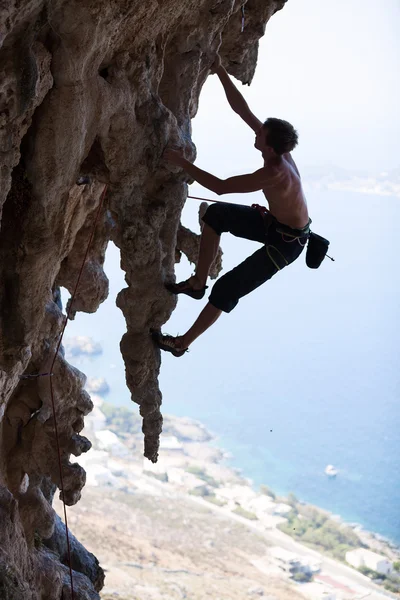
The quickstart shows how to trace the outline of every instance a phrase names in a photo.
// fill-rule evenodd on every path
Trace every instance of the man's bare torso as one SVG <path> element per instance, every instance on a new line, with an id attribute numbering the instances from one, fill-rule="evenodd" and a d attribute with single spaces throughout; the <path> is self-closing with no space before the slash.
<path id="1" fill-rule="evenodd" d="M 298 229 L 306 226 L 309 222 L 309 218 L 306 200 L 302 188 L 300 176 L 294 161 L 290 154 L 284 154 L 278 164 L 271 166 L 265 165 L 269 172 L 268 182 L 263 188 L 263 192 L 267 200 L 271 214 L 280 222 L 292 228 Z"/>

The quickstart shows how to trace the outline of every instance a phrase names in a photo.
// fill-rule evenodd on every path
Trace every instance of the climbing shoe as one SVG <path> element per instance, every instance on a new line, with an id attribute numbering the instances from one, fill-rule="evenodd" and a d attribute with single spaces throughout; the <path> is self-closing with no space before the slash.
<path id="1" fill-rule="evenodd" d="M 188 350 L 188 348 L 184 349 L 178 348 L 176 340 L 177 338 L 170 335 L 164 335 L 156 331 L 152 331 L 152 339 L 160 349 L 172 353 L 176 357 L 180 357 L 184 355 Z"/>
<path id="2" fill-rule="evenodd" d="M 185 294 L 189 296 L 194 299 L 199 300 L 203 298 L 206 290 L 208 286 L 204 286 L 203 288 L 198 289 L 194 289 L 190 283 L 190 279 L 176 284 L 166 284 L 165 286 L 167 290 L 176 295 L 179 294 Z"/>

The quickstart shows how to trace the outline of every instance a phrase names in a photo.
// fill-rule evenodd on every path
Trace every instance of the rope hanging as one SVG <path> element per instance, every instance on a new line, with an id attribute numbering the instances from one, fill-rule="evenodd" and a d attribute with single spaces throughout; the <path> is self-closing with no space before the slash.
<path id="1" fill-rule="evenodd" d="M 208 202 L 220 203 L 227 204 L 234 204 L 232 203 L 218 200 L 210 199 L 188 195 L 187 198 L 195 199 Z"/>
<path id="2" fill-rule="evenodd" d="M 19 379 L 37 378 L 35 377 L 49 376 L 51 402 L 54 420 L 54 426 L 58 459 L 60 482 L 60 490 L 62 494 L 63 509 L 64 515 L 67 546 L 68 563 L 70 576 L 71 590 L 71 600 L 74 600 L 74 593 L 72 567 L 69 533 L 66 507 L 64 495 L 64 488 L 61 453 L 55 406 L 55 402 L 53 384 L 53 368 L 61 345 L 65 330 L 71 314 L 73 304 L 87 258 L 104 201 L 107 189 L 107 185 L 105 185 L 100 200 L 90 237 L 74 289 L 71 298 L 63 326 L 50 367 L 49 372 L 44 373 L 23 375 Z"/>

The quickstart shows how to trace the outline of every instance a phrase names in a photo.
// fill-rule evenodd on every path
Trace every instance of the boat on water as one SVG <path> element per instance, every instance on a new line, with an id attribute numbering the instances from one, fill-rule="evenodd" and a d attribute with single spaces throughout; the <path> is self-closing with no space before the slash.
<path id="1" fill-rule="evenodd" d="M 325 474 L 329 476 L 330 477 L 336 477 L 337 473 L 338 475 L 338 470 L 332 465 L 327 465 L 327 467 L 325 469 Z"/>

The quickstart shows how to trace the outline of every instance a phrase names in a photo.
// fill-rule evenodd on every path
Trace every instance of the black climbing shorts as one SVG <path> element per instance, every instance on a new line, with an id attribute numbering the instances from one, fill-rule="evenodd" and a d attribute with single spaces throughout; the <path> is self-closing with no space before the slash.
<path id="1" fill-rule="evenodd" d="M 264 216 L 256 209 L 246 206 L 221 203 L 210 205 L 203 217 L 203 221 L 207 224 L 219 235 L 225 232 L 229 232 L 235 236 L 262 243 L 262 247 L 236 267 L 219 278 L 213 287 L 209 299 L 210 303 L 217 308 L 225 312 L 230 312 L 237 304 L 240 298 L 248 294 L 268 280 L 280 270 L 298 258 L 306 243 L 309 235 L 308 226 L 302 230 L 294 229 L 282 224 L 268 213 Z"/>

